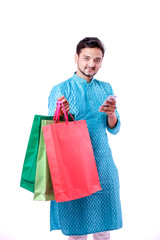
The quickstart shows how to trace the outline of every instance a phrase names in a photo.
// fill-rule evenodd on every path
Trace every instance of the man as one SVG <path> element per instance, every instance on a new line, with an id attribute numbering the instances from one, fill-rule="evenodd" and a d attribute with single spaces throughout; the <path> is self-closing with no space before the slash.
<path id="1" fill-rule="evenodd" d="M 75 56 L 75 62 L 77 65 L 77 70 L 73 77 L 53 87 L 49 97 L 49 115 L 53 115 L 56 107 L 56 100 L 63 100 L 66 112 L 71 111 L 74 115 L 76 120 L 86 119 L 87 124 L 91 140 L 102 190 L 95 193 L 87 197 L 67 202 L 57 203 L 54 201 L 51 202 L 51 215 L 50 219 L 51 223 L 51 230 L 60 229 L 64 235 L 69 236 L 69 240 L 81 239 L 86 240 L 87 238 L 87 234 L 93 233 L 93 240 L 110 240 L 110 230 L 118 229 L 122 227 L 122 223 L 121 206 L 119 194 L 119 179 L 118 172 L 113 160 L 111 150 L 108 143 L 108 139 L 106 129 L 113 134 L 117 134 L 120 128 L 120 119 L 116 107 L 116 102 L 114 99 L 106 100 L 109 95 L 114 95 L 111 85 L 108 83 L 96 80 L 94 76 L 101 67 L 105 51 L 103 44 L 98 38 L 93 38 L 87 37 L 78 43 Z M 63 115 L 63 110 L 61 107 L 61 115 Z"/>

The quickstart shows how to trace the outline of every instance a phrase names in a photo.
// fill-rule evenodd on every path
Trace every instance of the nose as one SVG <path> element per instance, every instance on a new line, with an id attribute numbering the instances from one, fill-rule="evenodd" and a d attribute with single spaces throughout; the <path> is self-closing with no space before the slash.
<path id="1" fill-rule="evenodd" d="M 89 62 L 89 64 L 88 64 L 90 68 L 91 68 L 95 67 L 95 63 L 93 59 L 92 58 Z"/>

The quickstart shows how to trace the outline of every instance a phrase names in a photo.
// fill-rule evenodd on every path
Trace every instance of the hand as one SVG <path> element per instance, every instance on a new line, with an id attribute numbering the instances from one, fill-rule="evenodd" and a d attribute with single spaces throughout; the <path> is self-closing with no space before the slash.
<path id="1" fill-rule="evenodd" d="M 113 99 L 112 99 L 109 101 L 106 100 L 102 106 L 100 106 L 99 110 L 100 112 L 104 112 L 105 113 L 109 116 L 113 115 L 115 113 L 116 105 L 116 101 Z"/>
<path id="2" fill-rule="evenodd" d="M 57 101 L 60 100 L 62 101 L 66 112 L 68 113 L 70 109 L 69 104 L 69 103 L 65 97 L 64 95 L 60 97 L 57 99 Z M 61 103 L 60 116 L 63 116 L 64 114 L 63 107 Z"/>

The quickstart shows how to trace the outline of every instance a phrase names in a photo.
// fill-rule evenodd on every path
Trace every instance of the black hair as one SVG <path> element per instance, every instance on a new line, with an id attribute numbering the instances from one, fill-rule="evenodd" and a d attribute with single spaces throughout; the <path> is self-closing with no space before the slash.
<path id="1" fill-rule="evenodd" d="M 96 37 L 87 37 L 83 39 L 77 44 L 76 51 L 76 53 L 79 55 L 80 54 L 82 49 L 87 48 L 99 48 L 102 52 L 102 53 L 104 57 L 105 49 L 104 44 Z"/>

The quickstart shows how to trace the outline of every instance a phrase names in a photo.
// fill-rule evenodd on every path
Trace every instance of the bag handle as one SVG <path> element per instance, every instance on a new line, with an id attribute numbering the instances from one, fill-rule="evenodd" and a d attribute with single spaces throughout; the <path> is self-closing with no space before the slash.
<path id="1" fill-rule="evenodd" d="M 53 119 L 56 123 L 58 119 L 58 123 L 59 121 L 60 116 L 60 112 L 61 104 L 62 104 L 64 115 L 67 125 L 68 123 L 68 114 L 65 109 L 63 102 L 60 100 L 58 100 L 57 103 L 57 105 L 55 113 Z M 76 123 L 71 113 L 69 112 L 70 115 L 75 123 Z"/>
<path id="2" fill-rule="evenodd" d="M 58 119 L 58 123 L 59 122 L 60 112 L 60 105 L 57 100 L 57 105 L 53 118 L 53 119 L 56 123 Z"/>

